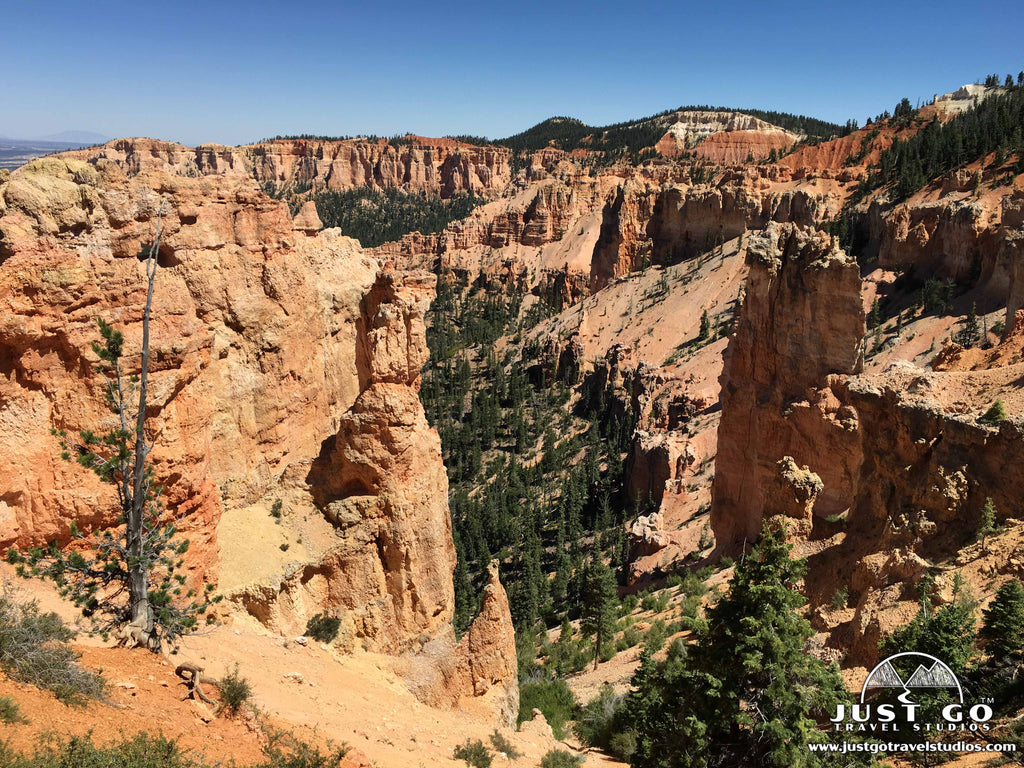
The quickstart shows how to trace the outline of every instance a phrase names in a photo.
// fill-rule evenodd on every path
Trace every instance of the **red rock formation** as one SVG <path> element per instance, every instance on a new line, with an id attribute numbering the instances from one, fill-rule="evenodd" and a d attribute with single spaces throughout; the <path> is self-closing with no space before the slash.
<path id="1" fill-rule="evenodd" d="M 917 596 L 914 587 L 927 572 L 928 563 L 946 560 L 973 541 L 987 497 L 1005 514 L 1016 508 L 1021 487 L 1005 469 L 1024 459 L 1024 430 L 1019 420 L 1006 420 L 998 428 L 979 424 L 972 418 L 946 411 L 927 394 L 943 374 L 931 374 L 904 364 L 882 374 L 832 379 L 836 396 L 857 414 L 858 427 L 847 434 L 861 460 L 850 468 L 850 509 L 844 538 L 810 558 L 807 588 L 813 602 L 825 604 L 839 584 L 848 583 L 855 612 L 848 622 L 832 629 L 854 663 L 868 663 L 876 658 L 878 640 L 907 619 L 900 601 Z M 1017 567 L 1006 558 L 995 559 L 993 572 L 1016 573 Z"/>
<path id="2" fill-rule="evenodd" d="M 463 263 L 458 254 L 478 246 L 494 249 L 515 245 L 538 247 L 560 240 L 579 218 L 598 204 L 591 185 L 574 188 L 557 179 L 545 179 L 533 183 L 526 189 L 509 198 L 493 202 L 476 209 L 465 219 L 452 223 L 442 233 L 434 235 L 408 234 L 397 242 L 385 244 L 371 251 L 380 258 L 393 259 L 404 265 L 423 266 L 444 254 L 448 255 L 449 266 L 473 267 Z M 472 275 L 488 270 L 486 265 L 472 269 Z"/>
<path id="3" fill-rule="evenodd" d="M 329 233 L 314 238 L 294 229 L 285 207 L 256 191 L 250 182 L 223 179 L 212 194 L 203 180 L 143 173 L 130 181 L 115 164 L 101 160 L 95 167 L 73 159 L 46 158 L 20 169 L 0 191 L 6 205 L 0 223 L 0 299 L 5 309 L 0 331 L 5 440 L 5 465 L 13 471 L 3 492 L 4 515 L 0 536 L 6 544 L 35 545 L 55 538 L 66 542 L 72 516 L 85 528 L 108 520 L 112 510 L 92 476 L 60 461 L 49 428 L 96 428 L 105 418 L 101 377 L 91 371 L 89 344 L 96 337 L 95 318 L 100 315 L 125 331 L 128 366 L 138 351 L 144 279 L 136 254 L 152 236 L 161 197 L 168 200 L 154 308 L 149 422 L 156 445 L 153 457 L 169 508 L 183 518 L 183 527 L 212 547 L 223 498 L 238 502 L 259 497 L 295 456 L 313 456 L 358 392 L 358 379 L 350 358 L 355 347 L 358 304 L 377 267 L 363 258 L 354 242 Z"/>
<path id="4" fill-rule="evenodd" d="M 778 154 L 782 154 L 793 146 L 799 137 L 787 132 L 779 131 L 737 130 L 713 134 L 695 147 L 694 152 L 699 159 L 721 164 L 737 164 L 747 162 L 751 157 L 755 162 L 768 158 L 773 150 Z"/>
<path id="5" fill-rule="evenodd" d="M 441 459 L 441 447 L 437 433 L 428 426 L 418 396 L 420 369 L 428 358 L 423 317 L 433 295 L 434 276 L 383 271 L 363 300 L 356 360 L 362 392 L 341 419 L 339 431 L 326 445 L 308 477 L 314 498 L 338 528 L 341 541 L 324 555 L 318 569 L 327 569 L 327 595 L 311 590 L 306 572 L 286 578 L 279 589 L 290 595 L 289 602 L 302 604 L 301 616 L 342 607 L 353 637 L 361 639 L 370 647 L 391 652 L 406 650 L 424 634 L 432 636 L 450 626 L 454 605 L 452 578 L 456 560 L 447 501 L 447 478 Z M 264 599 L 258 590 L 249 603 L 257 606 Z"/>
<path id="6" fill-rule="evenodd" d="M 488 582 L 485 587 L 480 612 L 458 646 L 457 659 L 463 670 L 463 695 L 483 697 L 492 704 L 498 716 L 499 723 L 506 727 L 515 728 L 519 710 L 518 668 L 514 629 L 512 624 L 507 596 L 498 576 L 498 564 L 495 560 L 488 567 Z"/>
<path id="7" fill-rule="evenodd" d="M 222 176 L 254 179 L 266 188 L 279 192 L 296 192 L 351 189 L 355 187 L 398 188 L 448 197 L 465 192 L 495 196 L 511 182 L 510 151 L 500 147 L 480 147 L 447 140 L 416 139 L 393 147 L 385 141 L 351 140 L 333 141 L 311 140 L 277 140 L 239 147 L 205 144 L 193 149 L 173 143 L 141 138 L 115 140 L 100 147 L 72 152 L 71 156 L 93 162 L 101 158 L 113 161 L 130 176 L 145 170 L 166 172 L 182 176 Z"/>
<path id="8" fill-rule="evenodd" d="M 694 151 L 698 157 L 720 163 L 742 163 L 752 152 L 757 160 L 768 156 L 772 148 L 781 149 L 791 147 L 800 137 L 767 122 L 739 112 L 683 111 L 664 118 L 674 122 L 655 147 L 659 153 L 667 157 L 673 157 L 688 151 Z"/>
<path id="9" fill-rule="evenodd" d="M 865 331 L 858 264 L 832 246 L 827 236 L 786 225 L 772 225 L 762 233 L 751 235 L 748 247 L 749 279 L 743 311 L 727 353 L 722 381 L 722 419 L 720 423 L 711 521 L 717 541 L 727 546 L 759 537 L 768 491 L 775 481 L 778 461 L 788 455 L 820 475 L 826 486 L 815 507 L 816 514 L 830 514 L 848 503 L 849 484 L 838 481 L 844 472 L 840 449 L 828 450 L 828 442 L 844 442 L 844 432 L 850 428 L 846 414 L 821 390 L 830 374 L 859 372 L 862 364 L 861 342 Z M 817 414 L 835 414 L 824 420 Z M 823 430 L 823 420 L 831 426 Z"/>
<path id="10" fill-rule="evenodd" d="M 288 488 L 312 512 L 315 499 L 340 536 L 338 545 L 291 564 L 277 578 L 234 596 L 258 618 L 281 630 L 302 631 L 306 618 L 322 610 L 340 614 L 350 642 L 393 651 L 450 629 L 454 553 L 447 507 L 446 481 L 437 435 L 426 424 L 418 398 L 419 370 L 427 356 L 423 315 L 433 294 L 433 276 L 384 273 L 353 241 L 319 229 L 314 210 L 304 209 L 293 223 L 284 204 L 261 194 L 250 177 L 195 178 L 142 168 L 130 179 L 116 162 L 58 157 L 32 161 L 0 187 L 0 437 L 0 456 L 9 473 L 0 491 L 0 538 L 6 546 L 68 540 L 71 520 L 86 530 L 114 522 L 112 494 L 90 473 L 60 460 L 50 429 L 96 428 L 104 423 L 103 378 L 92 371 L 89 342 L 96 338 L 97 315 L 125 331 L 127 368 L 137 364 L 145 278 L 136 254 L 153 237 L 156 212 L 165 199 L 151 347 L 149 418 L 154 466 L 167 508 L 193 543 L 190 553 L 198 576 L 214 582 L 221 547 L 216 535 L 223 509 L 244 510 L 261 498 Z"/>

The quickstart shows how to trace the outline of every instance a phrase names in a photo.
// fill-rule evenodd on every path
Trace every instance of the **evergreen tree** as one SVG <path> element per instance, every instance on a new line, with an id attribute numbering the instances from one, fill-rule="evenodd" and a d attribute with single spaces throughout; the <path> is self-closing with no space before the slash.
<path id="1" fill-rule="evenodd" d="M 976 303 L 972 303 L 971 308 L 967 317 L 962 323 L 964 328 L 957 334 L 957 342 L 964 347 L 971 347 L 977 342 L 980 337 L 980 330 L 976 308 Z"/>
<path id="2" fill-rule="evenodd" d="M 596 669 L 602 652 L 602 647 L 611 641 L 616 627 L 616 614 L 618 606 L 618 595 L 616 582 L 612 570 L 598 557 L 594 557 L 586 568 L 582 601 L 582 612 L 581 630 L 594 637 L 595 643 L 594 669 Z"/>
<path id="3" fill-rule="evenodd" d="M 997 591 L 996 596 L 988 608 L 983 611 L 983 626 L 978 634 L 987 641 L 986 649 L 990 656 L 1003 657 L 1020 656 L 1024 651 L 1024 588 L 1018 580 L 1013 579 L 1007 582 Z"/>
<path id="4" fill-rule="evenodd" d="M 187 579 L 180 571 L 189 542 L 177 538 L 176 524 L 167 521 L 149 456 L 153 446 L 146 433 L 151 316 L 164 209 L 162 202 L 157 214 L 154 242 L 138 254 L 144 261 L 147 284 L 138 375 L 126 376 L 123 369 L 124 335 L 98 317 L 102 343 L 94 342 L 91 348 L 100 360 L 94 369 L 106 377 L 105 397 L 118 425 L 101 435 L 85 429 L 79 433 L 80 442 L 55 429 L 54 434 L 62 441 L 62 459 L 75 460 L 115 489 L 120 528 L 101 531 L 90 537 L 81 533 L 72 521 L 70 534 L 86 547 L 63 552 L 54 543 L 47 549 L 35 548 L 25 557 L 12 548 L 7 559 L 18 564 L 27 561 L 28 572 L 55 580 L 62 594 L 71 598 L 93 622 L 93 629 L 104 633 L 117 628 L 119 641 L 130 647 L 141 644 L 158 653 L 164 639 L 172 640 L 195 629 L 198 615 L 219 599 L 211 597 L 212 583 L 201 596 L 186 586 Z"/>
<path id="5" fill-rule="evenodd" d="M 869 329 L 877 328 L 881 323 L 880 303 L 877 297 L 873 300 L 870 312 L 868 316 L 867 325 Z"/>
<path id="6" fill-rule="evenodd" d="M 737 566 L 728 594 L 708 613 L 708 629 L 688 655 L 676 648 L 656 675 L 642 665 L 627 707 L 626 720 L 637 732 L 638 742 L 633 764 L 636 768 L 689 766 L 776 766 L 780 768 L 822 765 L 820 756 L 807 750 L 807 741 L 825 741 L 825 734 L 817 730 L 814 715 L 830 713 L 847 695 L 837 670 L 806 653 L 805 645 L 812 632 L 809 622 L 798 613 L 805 601 L 795 587 L 804 570 L 804 562 L 791 560 L 784 527 L 768 523 L 759 544 Z"/>
<path id="7" fill-rule="evenodd" d="M 995 529 L 995 522 L 996 510 L 991 498 L 988 497 L 982 510 L 977 531 L 977 536 L 981 539 L 983 551 L 987 550 L 987 537 L 993 533 Z"/>
<path id="8" fill-rule="evenodd" d="M 954 599 L 937 609 L 933 609 L 930 594 L 932 583 L 930 579 L 925 579 L 921 586 L 921 599 L 919 612 L 911 622 L 897 630 L 881 643 L 881 653 L 886 656 L 901 652 L 913 652 L 924 653 L 941 659 L 958 675 L 962 673 L 974 652 L 976 603 L 963 590 L 959 582 L 954 583 Z"/>
<path id="9" fill-rule="evenodd" d="M 710 331 L 710 320 L 706 309 L 701 314 L 698 338 L 700 341 L 708 338 Z"/>

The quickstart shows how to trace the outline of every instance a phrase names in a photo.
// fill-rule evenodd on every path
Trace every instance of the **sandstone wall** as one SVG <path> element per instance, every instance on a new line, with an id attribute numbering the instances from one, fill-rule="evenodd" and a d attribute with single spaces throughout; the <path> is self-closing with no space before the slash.
<path id="1" fill-rule="evenodd" d="M 277 140 L 237 147 L 207 144 L 192 148 L 173 143 L 143 138 L 117 139 L 100 147 L 72 152 L 71 156 L 92 162 L 101 159 L 111 160 L 131 176 L 144 170 L 164 172 L 186 177 L 219 176 L 254 179 L 266 188 L 279 192 L 338 191 L 359 187 L 396 188 L 448 197 L 467 192 L 488 196 L 499 194 L 511 181 L 511 151 L 498 147 L 479 147 L 442 139 L 419 139 L 393 147 L 385 141 L 353 140 L 332 141 L 312 140 Z"/>
<path id="2" fill-rule="evenodd" d="M 138 363 L 145 276 L 138 252 L 153 236 L 158 210 L 166 203 L 153 315 L 148 423 L 154 467 L 168 509 L 190 540 L 193 574 L 206 581 L 216 581 L 219 521 L 225 509 L 268 516 L 249 506 L 286 488 L 314 513 L 319 508 L 335 528 L 336 546 L 291 563 L 280 575 L 234 597 L 260 620 L 280 631 L 302 631 L 306 618 L 322 610 L 341 614 L 352 641 L 385 651 L 398 651 L 434 634 L 450 633 L 454 555 L 447 505 L 447 485 L 437 435 L 426 423 L 418 398 L 419 370 L 427 356 L 423 315 L 433 295 L 433 275 L 388 272 L 335 230 L 317 233 L 318 219 L 307 207 L 292 221 L 285 205 L 266 197 L 247 176 L 195 177 L 142 167 L 131 176 L 114 160 L 40 159 L 15 172 L 0 188 L 0 452 L 5 473 L 0 489 L 0 542 L 19 546 L 68 541 L 71 520 L 85 531 L 117 520 L 111 490 L 82 468 L 62 461 L 50 429 L 101 428 L 112 418 L 102 401 L 104 378 L 92 368 L 97 315 L 125 332 L 127 373 Z"/>
<path id="3" fill-rule="evenodd" d="M 857 372 L 861 368 L 864 325 L 858 264 L 832 246 L 828 236 L 789 225 L 771 225 L 763 232 L 750 235 L 747 258 L 750 269 L 745 303 L 727 351 L 722 379 L 722 416 L 719 432 L 711 523 L 718 543 L 728 547 L 760 536 L 767 492 L 775 483 L 779 461 L 786 455 L 820 475 L 826 486 L 814 510 L 819 514 L 832 514 L 845 508 L 850 490 L 845 463 L 856 458 L 845 455 L 844 433 L 851 428 L 850 415 L 825 390 L 828 375 Z"/>
<path id="4" fill-rule="evenodd" d="M 109 521 L 113 506 L 96 479 L 61 460 L 49 428 L 96 428 L 112 418 L 102 400 L 103 377 L 93 371 L 90 342 L 97 338 L 97 315 L 125 331 L 127 367 L 137 366 L 145 272 L 136 255 L 152 238 L 161 198 L 167 200 L 154 306 L 149 414 L 154 463 L 170 506 L 198 536 L 212 538 L 222 503 L 257 499 L 296 458 L 315 455 L 360 390 L 353 359 L 360 302 L 378 267 L 359 252 L 357 243 L 329 232 L 315 237 L 294 229 L 285 207 L 259 193 L 250 182 L 222 179 L 214 192 L 207 181 L 145 172 L 130 180 L 115 163 L 53 158 L 35 161 L 16 173 L 0 191 L 5 207 L 0 223 L 0 300 L 4 308 L 0 329 L 0 381 L 4 462 L 11 470 L 3 485 L 0 537 L 5 544 L 39 544 L 54 538 L 66 542 L 72 515 L 88 526 Z"/>

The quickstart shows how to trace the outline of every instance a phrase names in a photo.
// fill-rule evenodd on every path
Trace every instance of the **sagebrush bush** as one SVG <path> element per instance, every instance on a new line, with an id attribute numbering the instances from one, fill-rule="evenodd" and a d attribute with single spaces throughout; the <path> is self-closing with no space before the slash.
<path id="1" fill-rule="evenodd" d="M 574 725 L 574 729 L 578 737 L 589 746 L 605 749 L 609 748 L 611 739 L 615 731 L 616 719 L 623 705 L 625 699 L 624 695 L 616 694 L 614 688 L 608 684 L 604 684 L 600 690 L 599 694 L 581 709 Z"/>
<path id="2" fill-rule="evenodd" d="M 667 638 L 667 628 L 666 624 L 663 620 L 659 619 L 651 624 L 644 639 L 644 647 L 654 653 L 661 649 Z"/>
<path id="3" fill-rule="evenodd" d="M 489 737 L 491 744 L 496 751 L 503 754 L 510 759 L 513 760 L 520 758 L 520 753 L 516 750 L 514 746 L 505 736 L 495 729 Z"/>
<path id="4" fill-rule="evenodd" d="M 252 766 L 252 768 L 336 768 L 350 749 L 346 743 L 336 744 L 329 741 L 323 753 L 320 748 L 296 737 L 291 733 L 271 730 L 267 733 L 268 738 L 263 750 L 265 761 Z"/>
<path id="5" fill-rule="evenodd" d="M 492 758 L 486 747 L 481 740 L 468 740 L 454 749 L 454 759 L 465 761 L 467 765 L 473 768 L 489 768 L 492 764 Z"/>
<path id="6" fill-rule="evenodd" d="M 55 613 L 42 613 L 35 600 L 20 602 L 11 591 L 7 590 L 0 594 L 0 665 L 12 678 L 53 691 L 59 699 L 69 704 L 82 704 L 86 698 L 97 698 L 102 695 L 105 686 L 101 677 L 81 667 L 77 662 L 79 656 L 68 643 L 75 635 Z"/>
<path id="7" fill-rule="evenodd" d="M 251 686 L 247 679 L 241 676 L 237 664 L 234 669 L 220 680 L 218 687 L 223 705 L 231 714 L 237 714 L 250 699 L 252 694 Z"/>
<path id="8" fill-rule="evenodd" d="M 340 626 L 340 618 L 321 613 L 319 613 L 307 621 L 305 635 L 321 643 L 330 643 L 337 637 Z"/>
<path id="9" fill-rule="evenodd" d="M 518 717 L 518 724 L 530 719 L 534 708 L 539 709 L 552 729 L 554 736 L 558 739 L 564 738 L 564 726 L 573 716 L 576 707 L 576 703 L 572 692 L 564 680 L 560 678 L 534 677 L 520 683 L 520 709 Z"/>
<path id="10" fill-rule="evenodd" d="M 552 749 L 543 756 L 541 763 L 541 768 L 579 768 L 583 763 L 582 757 L 576 756 L 564 750 Z"/>
<path id="11" fill-rule="evenodd" d="M 6 724 L 23 723 L 28 721 L 21 715 L 19 706 L 17 702 L 13 697 L 7 696 L 0 696 L 0 721 Z"/>
<path id="12" fill-rule="evenodd" d="M 161 735 L 151 736 L 143 731 L 118 742 L 99 747 L 94 744 L 90 736 L 72 736 L 66 739 L 53 734 L 42 737 L 31 755 L 18 754 L 4 745 L 0 745 L 0 764 L 8 768 L 106 768 L 207 768 L 208 764 L 182 750 L 176 742 Z"/>
<path id="13" fill-rule="evenodd" d="M 90 735 L 64 738 L 52 733 L 42 737 L 31 754 L 20 754 L 4 742 L 0 742 L 0 766 L 7 768 L 224 768 L 222 761 L 209 762 L 202 757 L 180 747 L 177 742 L 162 735 L 152 736 L 142 732 L 102 746 L 95 746 Z M 348 750 L 348 746 L 328 744 L 326 752 L 285 732 L 270 731 L 262 752 L 265 758 L 247 768 L 336 768 Z"/>

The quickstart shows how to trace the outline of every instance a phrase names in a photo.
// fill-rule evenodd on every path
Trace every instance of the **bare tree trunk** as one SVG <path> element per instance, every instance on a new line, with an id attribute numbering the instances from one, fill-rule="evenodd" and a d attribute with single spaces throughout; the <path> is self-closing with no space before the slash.
<path id="1" fill-rule="evenodd" d="M 127 505 L 126 538 L 128 557 L 128 584 L 132 623 L 140 629 L 150 644 L 154 644 L 154 616 L 148 593 L 148 564 L 143 561 L 143 543 L 146 509 L 149 502 L 149 479 L 146 475 L 146 461 L 151 448 L 146 442 L 145 431 L 150 340 L 150 321 L 158 254 L 162 232 L 162 214 L 165 206 L 162 200 L 157 215 L 156 233 L 146 261 L 146 272 L 148 280 L 147 294 L 143 318 L 143 330 L 139 382 L 139 396 L 135 430 L 135 447 L 132 471 L 133 486 L 130 500 Z"/>

